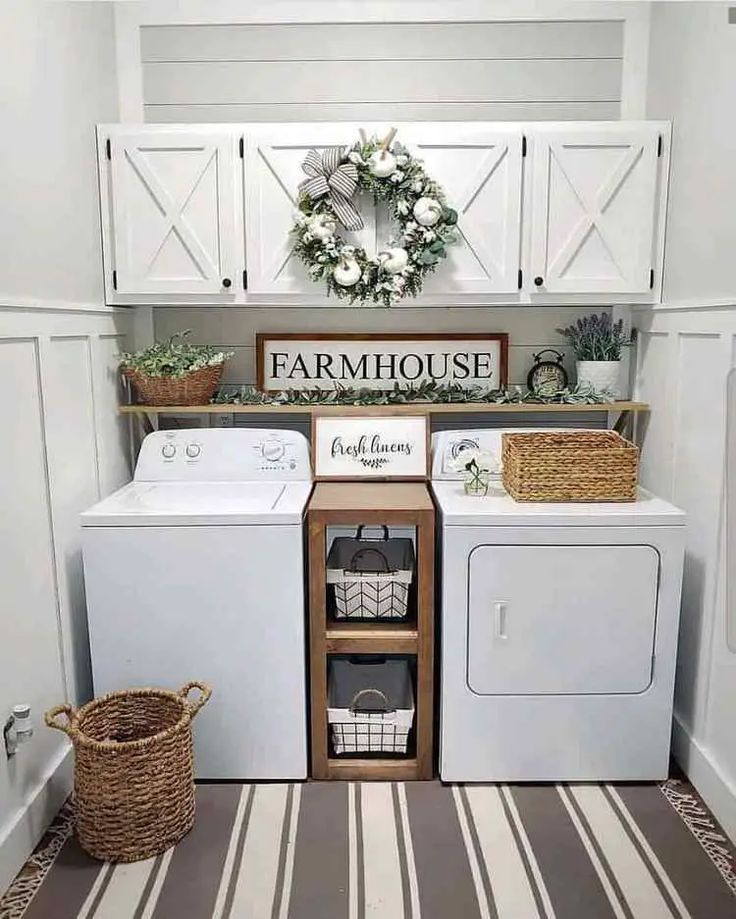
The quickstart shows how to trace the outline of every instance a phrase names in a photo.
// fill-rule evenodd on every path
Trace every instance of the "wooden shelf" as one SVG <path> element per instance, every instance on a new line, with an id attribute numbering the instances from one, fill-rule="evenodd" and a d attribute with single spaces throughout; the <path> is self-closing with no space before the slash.
<path id="1" fill-rule="evenodd" d="M 373 758 L 347 758 L 329 757 L 327 761 L 327 778 L 337 780 L 374 780 L 379 778 L 388 781 L 401 781 L 417 779 L 418 775 L 419 764 L 416 758 L 377 759 Z"/>
<path id="2" fill-rule="evenodd" d="M 391 780 L 430 779 L 433 773 L 433 723 L 434 701 L 433 678 L 434 614 L 434 507 L 425 482 L 329 482 L 316 484 L 307 511 L 309 538 L 309 595 L 311 698 L 312 779 L 376 779 Z M 393 758 L 334 757 L 329 754 L 329 727 L 327 723 L 327 683 L 328 659 L 331 654 L 401 654 L 416 657 L 415 720 L 416 755 Z M 326 574 L 327 528 L 333 524 L 379 524 L 414 527 L 416 534 L 416 620 L 375 622 L 336 621 L 328 617 Z"/>
<path id="3" fill-rule="evenodd" d="M 411 620 L 407 623 L 397 622 L 374 623 L 370 622 L 359 623 L 353 622 L 328 622 L 325 634 L 327 652 L 351 654 L 361 653 L 398 654 L 417 654 L 419 632 L 416 623 Z"/>
<path id="4" fill-rule="evenodd" d="M 531 403 L 509 404 L 469 403 L 421 403 L 359 406 L 349 405 L 247 405 L 211 404 L 200 406 L 166 406 L 126 405 L 120 406 L 120 412 L 126 414 L 262 414 L 302 414 L 381 415 L 453 414 L 472 413 L 487 414 L 601 412 L 611 413 L 634 412 L 647 412 L 651 409 L 647 403 L 630 401 L 578 405 L 570 404 L 539 404 Z"/>

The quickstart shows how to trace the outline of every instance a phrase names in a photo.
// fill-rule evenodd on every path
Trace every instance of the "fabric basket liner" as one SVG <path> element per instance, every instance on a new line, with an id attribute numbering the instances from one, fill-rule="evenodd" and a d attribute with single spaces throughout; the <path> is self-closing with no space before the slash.
<path id="1" fill-rule="evenodd" d="M 401 537 L 387 537 L 387 528 L 383 539 L 373 539 L 361 538 L 362 526 L 355 537 L 336 537 L 333 541 L 328 554 L 326 566 L 326 582 L 332 584 L 340 584 L 345 582 L 365 579 L 373 581 L 394 581 L 407 584 L 412 582 L 415 563 L 415 554 L 412 539 Z"/>

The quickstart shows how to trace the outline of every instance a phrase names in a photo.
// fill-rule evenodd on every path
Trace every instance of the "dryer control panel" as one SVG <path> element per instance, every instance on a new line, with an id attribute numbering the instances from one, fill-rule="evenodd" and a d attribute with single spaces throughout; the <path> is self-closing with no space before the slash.
<path id="1" fill-rule="evenodd" d="M 300 432 L 278 429 L 197 428 L 157 431 L 150 434 L 143 440 L 134 476 L 135 481 L 311 481 L 311 471 L 308 441 Z"/>

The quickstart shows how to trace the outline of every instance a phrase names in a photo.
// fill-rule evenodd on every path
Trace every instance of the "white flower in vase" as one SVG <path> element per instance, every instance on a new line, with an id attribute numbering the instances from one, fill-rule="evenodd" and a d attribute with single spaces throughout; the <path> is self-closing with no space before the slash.
<path id="1" fill-rule="evenodd" d="M 454 471 L 462 473 L 463 477 L 464 487 L 466 494 L 474 496 L 487 495 L 491 476 L 499 474 L 501 468 L 500 463 L 496 455 L 489 451 L 476 448 L 467 448 L 459 453 L 450 463 L 450 468 Z"/>

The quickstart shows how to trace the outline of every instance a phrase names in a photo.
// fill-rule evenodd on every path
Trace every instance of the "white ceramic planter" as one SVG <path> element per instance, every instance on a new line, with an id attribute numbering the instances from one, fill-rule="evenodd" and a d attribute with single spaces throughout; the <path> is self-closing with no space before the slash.
<path id="1" fill-rule="evenodd" d="M 620 381 L 621 361 L 578 361 L 576 365 L 578 383 L 588 383 L 599 391 L 606 390 L 611 391 L 616 399 L 621 399 Z"/>

